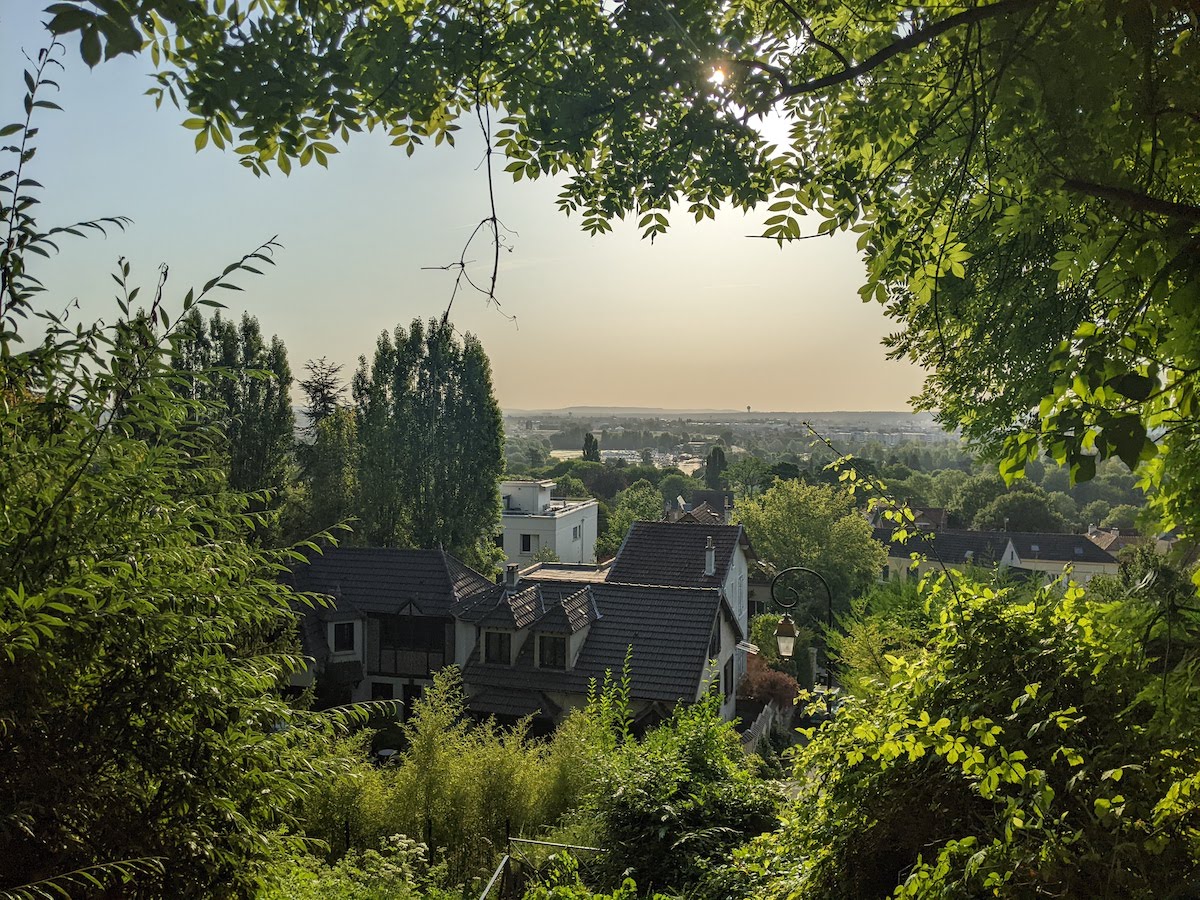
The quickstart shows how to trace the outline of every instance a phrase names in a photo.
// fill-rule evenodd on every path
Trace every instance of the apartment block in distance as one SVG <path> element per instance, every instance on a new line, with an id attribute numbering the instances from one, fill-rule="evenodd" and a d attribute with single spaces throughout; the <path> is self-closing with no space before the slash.
<path id="1" fill-rule="evenodd" d="M 502 499 L 503 547 L 508 562 L 526 567 L 540 550 L 548 548 L 564 563 L 594 563 L 597 534 L 598 508 L 595 498 L 556 498 L 552 495 L 557 484 L 552 480 L 533 481 L 502 481 L 500 487 Z"/>

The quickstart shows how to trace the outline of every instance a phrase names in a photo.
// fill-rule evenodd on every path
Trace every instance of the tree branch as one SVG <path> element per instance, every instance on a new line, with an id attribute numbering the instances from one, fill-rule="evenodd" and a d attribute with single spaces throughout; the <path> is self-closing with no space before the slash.
<path id="1" fill-rule="evenodd" d="M 1038 5 L 1044 0 L 1002 0 L 996 3 L 972 8 L 921 29 L 914 30 L 856 65 L 848 66 L 837 72 L 801 83 L 785 87 L 775 99 L 780 99 L 818 91 L 831 86 L 853 80 L 878 67 L 893 57 L 929 43 L 941 35 L 957 28 Z"/>
<path id="2" fill-rule="evenodd" d="M 1063 178 L 1063 184 L 1067 189 L 1120 204 L 1134 210 L 1155 214 L 1194 223 L 1200 222 L 1200 206 L 1179 203 L 1159 198 L 1131 189 L 1101 184 L 1073 178 Z"/>

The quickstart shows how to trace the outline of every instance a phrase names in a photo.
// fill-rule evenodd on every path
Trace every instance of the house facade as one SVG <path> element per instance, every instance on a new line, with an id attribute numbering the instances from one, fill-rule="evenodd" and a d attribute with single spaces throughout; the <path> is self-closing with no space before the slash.
<path id="1" fill-rule="evenodd" d="M 616 679 L 628 663 L 631 710 L 636 723 L 650 725 L 668 716 L 678 702 L 694 702 L 710 690 L 722 691 L 722 714 L 731 719 L 734 713 L 733 660 L 738 631 L 732 612 L 717 589 L 523 580 L 512 566 L 503 584 L 464 600 L 455 607 L 456 651 L 473 712 L 510 719 L 530 716 L 545 729 L 557 724 L 572 710 L 585 705 L 593 684 L 602 684 L 608 672 Z"/>
<path id="2" fill-rule="evenodd" d="M 564 563 L 592 564 L 595 560 L 595 546 L 598 534 L 598 502 L 593 498 L 572 499 L 552 497 L 556 485 L 553 480 L 535 481 L 502 481 L 501 486 L 503 531 L 500 542 L 508 562 L 528 566 L 540 550 L 549 549 Z"/>
<path id="3" fill-rule="evenodd" d="M 304 612 L 301 637 L 310 665 L 297 687 L 315 680 L 318 706 L 378 699 L 403 700 L 407 710 L 442 666 L 459 665 L 472 711 L 511 719 L 532 715 L 539 728 L 550 729 L 573 709 L 586 703 L 591 683 L 604 681 L 606 671 L 619 678 L 628 654 L 631 704 L 638 721 L 649 725 L 668 715 L 678 702 L 693 702 L 711 689 L 723 693 L 722 714 L 733 718 L 736 686 L 741 676 L 735 661 L 744 632 L 722 586 L 727 574 L 715 574 L 700 586 L 608 584 L 609 569 L 567 564 L 547 568 L 545 581 L 523 580 L 515 563 L 508 566 L 503 583 L 495 584 L 442 551 L 333 548 L 294 568 L 288 580 L 296 589 L 324 595 L 330 602 Z"/>
<path id="4" fill-rule="evenodd" d="M 332 548 L 293 568 L 287 581 L 297 590 L 324 595 L 331 602 L 305 611 L 301 629 L 302 648 L 311 665 L 296 684 L 303 687 L 315 677 L 318 705 L 327 706 L 377 699 L 403 700 L 407 707 L 432 681 L 433 674 L 454 661 L 455 622 L 450 610 L 459 599 L 492 587 L 492 582 L 443 551 L 384 548 Z"/>

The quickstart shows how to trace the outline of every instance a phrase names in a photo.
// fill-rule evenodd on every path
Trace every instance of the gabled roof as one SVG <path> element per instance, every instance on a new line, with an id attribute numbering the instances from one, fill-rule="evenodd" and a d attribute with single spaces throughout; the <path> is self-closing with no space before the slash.
<path id="1" fill-rule="evenodd" d="M 452 605 L 469 596 L 494 586 L 490 580 L 441 550 L 423 550 L 388 548 L 338 548 L 327 548 L 324 553 L 310 555 L 307 562 L 294 566 L 288 580 L 295 589 L 329 595 L 335 600 L 337 612 L 402 614 L 449 618 Z M 332 611 L 318 607 L 317 614 L 327 618 Z"/>
<path id="2" fill-rule="evenodd" d="M 1116 559 L 1083 535 L 1068 534 L 947 530 L 915 534 L 905 543 L 891 541 L 891 528 L 876 528 L 873 535 L 888 547 L 889 557 L 906 557 L 915 552 L 924 553 L 932 562 L 939 559 L 947 565 L 992 565 L 1000 562 L 1010 542 L 1021 562 L 1025 564 L 1035 560 L 1058 562 L 1063 564 L 1084 562 L 1116 564 Z"/>
<path id="3" fill-rule="evenodd" d="M 479 626 L 512 630 L 532 628 L 536 630 L 574 633 L 594 621 L 598 615 L 592 595 L 587 585 L 557 583 L 544 585 L 534 582 L 522 582 L 514 588 L 497 585 L 469 596 L 454 605 L 451 611 L 456 618 Z"/>
<path id="4" fill-rule="evenodd" d="M 892 541 L 893 528 L 889 527 L 873 528 L 873 536 L 887 547 L 889 558 L 908 557 L 915 552 L 926 555 L 931 561 L 940 561 L 949 566 L 975 565 L 980 566 L 991 566 L 1000 563 L 1007 548 L 1009 535 L 997 532 L 945 530 L 933 532 L 911 532 L 907 542 Z"/>
<path id="5" fill-rule="evenodd" d="M 672 518 L 668 517 L 663 520 L 679 524 L 723 524 L 723 515 L 711 507 L 707 502 L 703 502 L 689 510 L 681 513 Z"/>
<path id="6" fill-rule="evenodd" d="M 1065 564 L 1082 562 L 1116 564 L 1116 558 L 1094 543 L 1085 535 L 1046 533 L 1030 533 L 1012 532 L 1007 534 L 1019 558 L 1024 564 L 1034 560 L 1061 562 Z"/>
<path id="7" fill-rule="evenodd" d="M 698 489 L 693 491 L 692 498 L 693 506 L 705 503 L 717 511 L 723 512 L 733 506 L 734 496 L 733 491 L 719 490 Z"/>
<path id="8" fill-rule="evenodd" d="M 573 669 L 564 671 L 534 667 L 534 639 L 526 640 L 513 666 L 482 663 L 477 652 L 465 664 L 464 679 L 473 689 L 471 706 L 478 711 L 509 715 L 518 708 L 524 714 L 537 707 L 550 716 L 557 711 L 546 708 L 544 693 L 587 694 L 591 681 L 602 682 L 606 671 L 619 678 L 628 648 L 632 645 L 631 668 L 631 691 L 634 699 L 670 702 L 694 700 L 708 668 L 709 642 L 722 604 L 717 590 L 610 584 L 579 586 L 558 601 L 559 608 L 566 609 L 570 604 L 561 602 L 588 592 L 601 616 L 593 621 Z"/>
<path id="9" fill-rule="evenodd" d="M 634 521 L 610 570 L 608 583 L 670 586 L 692 588 L 719 587 L 724 581 L 738 547 L 742 548 L 749 558 L 755 557 L 742 525 L 690 525 L 675 523 Z M 715 576 L 705 576 L 705 548 L 709 537 L 713 538 L 716 549 Z"/>

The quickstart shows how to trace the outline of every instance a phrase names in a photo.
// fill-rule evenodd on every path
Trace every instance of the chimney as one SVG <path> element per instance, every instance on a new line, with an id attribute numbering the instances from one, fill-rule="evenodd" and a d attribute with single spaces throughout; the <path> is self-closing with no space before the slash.
<path id="1" fill-rule="evenodd" d="M 715 544 L 712 536 L 707 537 L 705 552 L 705 575 L 710 577 L 715 576 L 716 572 Z"/>
<path id="2" fill-rule="evenodd" d="M 505 568 L 504 584 L 507 588 L 512 589 L 518 585 L 520 579 L 519 572 L 519 564 L 513 563 L 508 563 Z"/>

